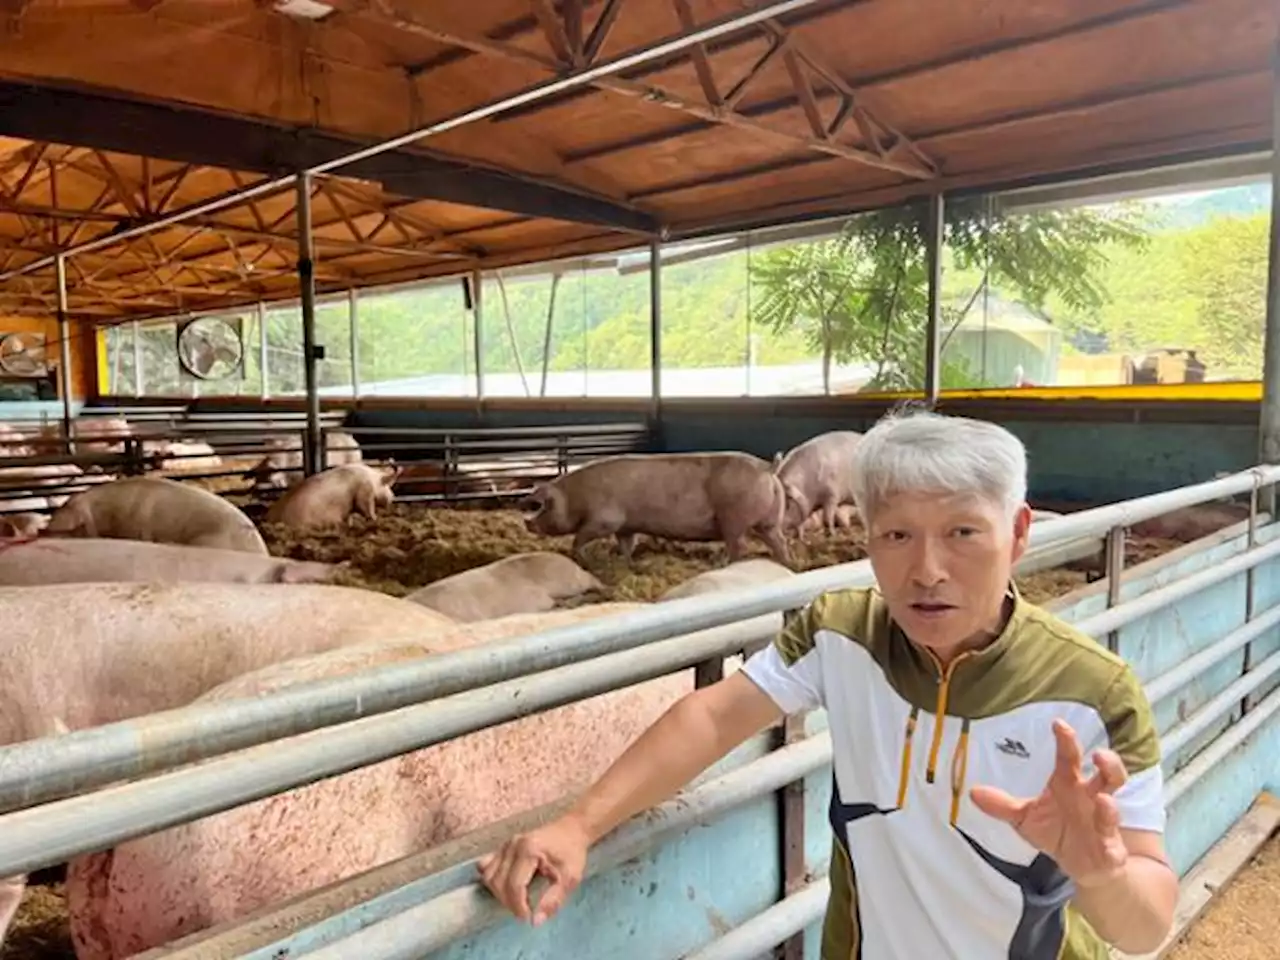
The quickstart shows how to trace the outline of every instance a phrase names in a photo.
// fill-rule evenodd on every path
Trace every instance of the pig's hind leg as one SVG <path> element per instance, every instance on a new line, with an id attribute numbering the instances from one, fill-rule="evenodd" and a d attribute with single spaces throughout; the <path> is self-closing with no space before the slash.
<path id="1" fill-rule="evenodd" d="M 24 895 L 27 878 L 25 874 L 17 876 L 0 879 L 0 944 L 4 941 L 6 933 L 18 911 Z"/>

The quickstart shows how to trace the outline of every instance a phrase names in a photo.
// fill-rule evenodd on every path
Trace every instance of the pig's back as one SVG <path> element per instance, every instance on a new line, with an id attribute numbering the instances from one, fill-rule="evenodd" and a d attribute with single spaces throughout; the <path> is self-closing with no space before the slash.
<path id="1" fill-rule="evenodd" d="M 219 683 L 281 660 L 377 639 L 429 639 L 454 623 L 434 611 L 368 590 L 317 584 L 279 585 L 200 583 L 156 584 L 82 583 L 0 589 L 0 721 L 0 744 L 42 734 L 52 716 L 77 729 L 188 703 Z"/>

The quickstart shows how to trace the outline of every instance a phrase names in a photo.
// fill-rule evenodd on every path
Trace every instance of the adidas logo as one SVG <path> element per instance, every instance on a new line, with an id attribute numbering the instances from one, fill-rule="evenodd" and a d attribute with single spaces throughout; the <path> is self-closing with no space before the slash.
<path id="1" fill-rule="evenodd" d="M 1007 737 L 1003 741 L 996 744 L 997 749 L 1006 754 L 1017 757 L 1021 759 L 1029 759 L 1029 753 L 1024 744 L 1020 741 Z"/>

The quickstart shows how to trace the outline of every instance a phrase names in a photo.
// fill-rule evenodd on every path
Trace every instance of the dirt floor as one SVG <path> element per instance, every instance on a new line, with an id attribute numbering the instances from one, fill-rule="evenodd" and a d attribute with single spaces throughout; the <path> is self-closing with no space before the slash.
<path id="1" fill-rule="evenodd" d="M 1165 960 L 1273 960 L 1280 955 L 1280 834 L 1276 834 L 1251 862 L 1208 908 L 1183 940 L 1169 954 Z"/>
<path id="2" fill-rule="evenodd" d="M 341 582 L 402 596 L 435 580 L 518 553 L 539 550 L 569 551 L 571 537 L 548 539 L 528 534 L 517 511 L 477 508 L 444 508 L 398 503 L 372 522 L 354 516 L 345 528 L 300 535 L 276 526 L 263 526 L 263 534 L 273 555 L 331 562 L 350 561 Z M 612 541 L 600 541 L 588 547 L 586 565 L 608 588 L 605 595 L 583 598 L 587 603 L 608 600 L 653 601 L 671 587 L 724 561 L 724 547 L 715 544 L 661 543 L 640 538 L 631 570 L 624 565 Z M 0 955 L 0 960 L 74 960 L 61 884 L 53 882 L 31 887 Z M 1240 943 L 1254 943 L 1253 952 L 1210 946 L 1210 950 L 1180 954 L 1176 960 L 1250 960 L 1263 957 L 1263 942 L 1280 943 L 1280 912 L 1272 909 L 1239 913 L 1252 924 L 1240 934 Z M 812 544 L 793 544 L 798 568 L 809 569 L 863 558 L 862 531 L 856 526 L 831 538 L 814 535 Z M 1090 576 L 1082 569 L 1058 568 L 1019 579 L 1019 587 L 1031 602 L 1041 603 L 1083 586 Z M 1126 546 L 1129 566 L 1179 547 L 1179 541 L 1132 539 Z M 1280 857 L 1272 849 L 1269 881 L 1253 881 L 1251 873 L 1237 882 L 1240 888 L 1280 891 Z M 1209 944 L 1235 943 L 1234 935 L 1218 921 Z M 752 543 L 752 555 L 768 556 L 763 544 Z M 1265 893 L 1255 892 L 1252 896 L 1260 902 Z"/>

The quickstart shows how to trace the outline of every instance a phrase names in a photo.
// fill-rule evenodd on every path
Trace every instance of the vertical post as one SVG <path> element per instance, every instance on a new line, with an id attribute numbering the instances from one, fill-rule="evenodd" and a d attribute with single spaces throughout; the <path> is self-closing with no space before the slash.
<path id="1" fill-rule="evenodd" d="M 297 195 L 298 265 L 301 300 L 305 386 L 306 390 L 306 426 L 303 453 L 304 476 L 309 476 L 319 471 L 323 456 L 320 451 L 319 402 L 317 387 L 317 365 L 318 353 L 315 343 L 315 292 L 313 250 L 311 224 L 311 176 L 304 171 L 296 180 Z"/>
<path id="2" fill-rule="evenodd" d="M 57 310 L 58 332 L 60 343 L 59 386 L 62 397 L 64 450 L 69 454 L 74 454 L 74 446 L 72 442 L 72 384 L 71 374 L 70 325 L 68 315 L 67 288 L 65 256 L 59 253 L 55 259 L 57 294 Z"/>
<path id="3" fill-rule="evenodd" d="M 1106 548 L 1107 607 L 1112 608 L 1120 603 L 1122 578 L 1125 562 L 1125 529 L 1122 525 L 1110 529 L 1105 542 Z M 1106 645 L 1109 651 L 1117 654 L 1119 650 L 1118 629 L 1107 633 Z"/>
<path id="4" fill-rule="evenodd" d="M 1259 487 L 1256 476 L 1254 486 L 1250 493 L 1247 545 L 1247 549 L 1252 550 L 1257 546 L 1257 530 L 1259 506 Z M 1245 619 L 1246 623 L 1255 618 L 1255 574 L 1257 569 L 1255 565 L 1246 571 L 1246 604 Z M 1242 676 L 1246 675 L 1254 668 L 1253 642 L 1246 644 L 1243 653 Z M 1245 694 L 1240 705 L 1242 718 L 1253 707 L 1255 694 Z"/>
<path id="5" fill-rule="evenodd" d="M 358 293 L 354 287 L 349 290 L 348 297 L 351 377 L 352 391 L 353 398 L 358 400 L 360 395 L 359 342 L 359 332 Z"/>
<path id="6" fill-rule="evenodd" d="M 928 273 L 928 311 L 926 331 L 925 380 L 923 388 L 927 405 L 931 408 L 936 406 L 940 389 L 940 314 L 941 262 L 944 216 L 944 196 L 939 192 L 929 196 L 925 235 L 926 243 L 926 261 Z"/>
<path id="7" fill-rule="evenodd" d="M 140 321 L 132 321 L 132 333 L 133 365 L 134 371 L 133 395 L 136 399 L 143 395 L 143 387 L 144 383 L 142 365 L 142 352 L 140 340 Z"/>
<path id="8" fill-rule="evenodd" d="M 270 398 L 269 383 L 269 344 L 267 332 L 267 318 L 265 304 L 260 300 L 257 304 L 257 314 L 259 326 L 260 373 L 261 379 L 260 397 L 264 400 Z"/>
<path id="9" fill-rule="evenodd" d="M 1273 77 L 1272 91 L 1273 109 L 1273 149 L 1271 163 L 1271 180 L 1272 194 L 1262 381 L 1262 398 L 1260 414 L 1260 461 L 1266 464 L 1280 463 L 1280 43 L 1276 43 L 1272 57 Z M 1262 509 L 1274 518 L 1276 507 L 1275 488 L 1273 484 L 1266 489 Z"/>
<path id="10" fill-rule="evenodd" d="M 662 338 L 661 279 L 661 242 L 657 239 L 650 241 L 650 352 L 651 374 L 651 414 L 653 430 L 660 430 L 662 405 L 662 387 L 661 383 L 662 355 L 661 342 Z"/>
<path id="11" fill-rule="evenodd" d="M 473 321 L 474 356 L 477 400 L 482 401 L 485 395 L 484 386 L 484 372 L 483 355 L 484 351 L 483 328 L 483 302 L 482 285 L 483 275 L 481 270 L 477 269 L 471 273 L 471 286 Z"/>
<path id="12" fill-rule="evenodd" d="M 805 782 L 802 778 L 786 785 L 779 791 L 780 845 L 782 887 L 779 900 L 792 895 L 806 883 L 805 840 Z M 805 739 L 805 714 L 786 717 L 778 728 L 778 749 Z M 804 931 L 795 934 L 781 945 L 780 960 L 804 960 Z"/>

